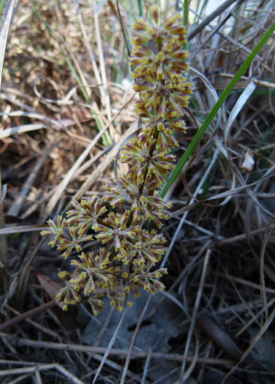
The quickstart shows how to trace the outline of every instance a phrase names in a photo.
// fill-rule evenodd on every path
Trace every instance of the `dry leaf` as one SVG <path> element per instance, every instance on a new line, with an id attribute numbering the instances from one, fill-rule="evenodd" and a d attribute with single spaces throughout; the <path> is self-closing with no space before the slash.
<path id="1" fill-rule="evenodd" d="M 51 311 L 56 317 L 61 326 L 67 331 L 75 331 L 79 326 L 75 319 L 76 315 L 76 309 L 74 306 L 70 306 L 68 310 L 64 311 L 58 307 L 52 308 Z M 59 282 L 54 280 L 50 277 L 36 270 L 36 275 L 40 283 L 45 290 L 47 295 L 52 299 L 54 299 L 59 290 L 65 286 L 61 281 Z"/>

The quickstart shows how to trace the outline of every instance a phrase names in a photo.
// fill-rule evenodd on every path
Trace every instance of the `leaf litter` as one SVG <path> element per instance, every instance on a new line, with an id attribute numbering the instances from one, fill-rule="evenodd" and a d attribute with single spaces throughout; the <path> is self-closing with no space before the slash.
<path id="1" fill-rule="evenodd" d="M 132 82 L 115 1 L 52 4 L 41 1 L 35 2 L 40 18 L 30 2 L 22 0 L 14 13 L 12 1 L 6 2 L 6 12 L 2 22 L 0 59 L 2 75 L 0 105 L 1 119 L 1 188 L 2 194 L 0 215 L 1 265 L 1 324 L 31 310 L 29 317 L 5 329 L 1 334 L 1 380 L 5 383 L 20 381 L 52 382 L 54 376 L 59 382 L 89 383 L 102 363 L 97 382 L 118 382 L 139 320 L 140 325 L 123 382 L 172 383 L 183 377 L 186 383 L 215 384 L 236 382 L 260 384 L 274 382 L 274 300 L 275 280 L 274 247 L 274 36 L 264 45 L 227 99 L 201 140 L 198 155 L 186 165 L 183 182 L 182 175 L 169 191 L 170 197 L 174 202 L 172 219 L 161 229 L 171 245 L 166 261 L 169 272 L 164 281 L 168 295 L 156 295 L 151 298 L 144 316 L 140 318 L 148 296 L 134 300 L 134 306 L 127 309 L 111 350 L 106 354 L 107 348 L 121 318 L 121 314 L 106 310 L 96 318 L 92 316 L 90 307 L 84 304 L 63 319 L 51 309 L 31 315 L 32 310 L 47 303 L 47 286 L 36 278 L 35 269 L 50 282 L 57 281 L 57 272 L 66 266 L 57 253 L 39 240 L 37 232 L 45 226 L 45 221 L 67 210 L 73 198 L 84 198 L 95 194 L 102 198 L 104 183 L 114 183 L 115 175 L 112 163 L 121 144 L 138 126 L 133 106 L 135 96 L 131 89 L 123 87 L 125 81 Z M 189 16 L 195 14 L 190 37 L 190 54 L 195 89 L 191 110 L 200 127 L 221 93 L 272 23 L 272 1 L 255 2 L 249 1 L 238 2 L 231 1 L 214 15 L 221 23 L 213 27 L 199 6 L 196 10 L 191 1 Z M 180 145 L 175 154 L 179 160 L 197 131 L 194 122 L 188 115 L 187 122 L 189 128 L 186 135 L 179 136 Z M 119 8 L 125 34 L 130 36 L 132 20 L 138 15 L 138 8 L 129 9 L 122 1 Z M 249 172 L 241 172 L 248 153 L 255 162 Z M 229 3 L 233 4 L 230 15 L 234 28 L 225 23 Z M 174 13 L 175 3 L 167 2 L 165 11 Z M 88 249 L 97 250 L 100 244 L 92 242 Z M 206 254 L 211 256 L 205 266 Z"/>

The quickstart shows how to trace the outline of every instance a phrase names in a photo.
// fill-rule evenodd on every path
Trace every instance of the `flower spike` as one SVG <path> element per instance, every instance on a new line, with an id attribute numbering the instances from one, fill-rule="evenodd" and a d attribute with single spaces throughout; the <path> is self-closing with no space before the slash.
<path id="1" fill-rule="evenodd" d="M 187 127 L 183 117 L 192 93 L 192 84 L 187 81 L 187 74 L 189 67 L 187 62 L 188 52 L 181 48 L 186 41 L 186 30 L 182 27 L 179 14 L 173 15 L 162 22 L 159 6 L 153 4 L 149 10 L 149 18 L 139 18 L 133 25 L 131 66 L 134 67 L 133 76 L 135 82 L 133 88 L 139 96 L 135 109 L 142 126 L 137 136 L 126 142 L 120 153 L 120 161 L 127 164 L 127 172 L 118 176 L 119 185 L 105 185 L 106 194 L 101 202 L 98 196 L 79 202 L 73 200 L 73 207 L 67 214 L 67 219 L 58 216 L 56 225 L 52 220 L 48 221 L 49 228 L 41 233 L 44 237 L 53 236 L 49 244 L 63 251 L 63 257 L 76 256 L 71 261 L 72 273 L 64 271 L 58 275 L 64 282 L 64 286 L 56 296 L 57 303 L 64 309 L 81 301 L 89 302 L 95 316 L 104 308 L 104 298 L 109 300 L 111 305 L 121 312 L 125 308 L 125 304 L 132 305 L 128 298 L 130 291 L 136 297 L 140 296 L 140 288 L 153 294 L 165 288 L 160 280 L 167 272 L 166 268 L 156 269 L 166 251 L 166 238 L 154 229 L 149 232 L 144 225 L 146 220 L 150 220 L 154 226 L 160 228 L 165 220 L 170 218 L 169 210 L 173 205 L 160 197 L 160 190 L 165 179 L 174 167 L 176 156 L 171 152 L 179 144 L 173 132 L 186 133 Z M 91 253 L 87 248 L 92 240 L 106 245 L 96 253 L 94 249 L 98 247 L 91 244 Z"/>

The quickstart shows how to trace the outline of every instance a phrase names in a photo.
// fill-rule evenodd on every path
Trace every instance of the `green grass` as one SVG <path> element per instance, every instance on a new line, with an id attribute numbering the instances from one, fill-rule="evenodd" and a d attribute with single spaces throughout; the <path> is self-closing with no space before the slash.
<path id="1" fill-rule="evenodd" d="M 143 11 L 142 0 L 137 0 L 138 4 L 139 16 L 142 17 L 143 15 Z"/>
<path id="2" fill-rule="evenodd" d="M 275 23 L 270 27 L 239 69 L 226 88 L 203 123 L 199 130 L 194 137 L 192 141 L 187 148 L 187 149 L 181 158 L 175 169 L 172 173 L 168 181 L 161 192 L 161 196 L 164 197 L 171 186 L 175 180 L 179 177 L 181 173 L 183 168 L 192 154 L 196 148 L 199 142 L 203 136 L 221 107 L 231 93 L 238 82 L 244 74 L 249 67 L 256 56 L 263 47 L 268 41 L 271 35 L 275 29 Z"/>
<path id="3" fill-rule="evenodd" d="M 5 5 L 6 1 L 7 0 L 0 0 L 0 14 L 1 14 Z"/>
<path id="4" fill-rule="evenodd" d="M 189 1 L 188 0 L 184 0 L 183 13 L 183 25 L 185 28 L 187 32 L 188 30 L 188 16 L 189 10 L 188 6 Z M 186 43 L 183 44 L 183 49 L 186 49 Z"/>

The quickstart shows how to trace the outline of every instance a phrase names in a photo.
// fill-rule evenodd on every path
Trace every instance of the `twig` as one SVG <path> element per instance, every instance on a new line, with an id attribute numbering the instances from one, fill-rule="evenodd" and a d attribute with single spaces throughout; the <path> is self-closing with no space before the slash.
<path id="1" fill-rule="evenodd" d="M 55 368 L 57 370 L 62 374 L 69 379 L 70 379 L 70 382 L 77 384 L 84 384 L 83 381 L 82 381 L 78 379 L 67 370 L 59 364 L 55 363 L 51 364 L 45 364 L 37 365 L 34 367 L 15 368 L 15 369 L 4 370 L 0 371 L 0 378 L 1 376 L 14 375 L 19 374 L 27 372 L 28 373 L 35 373 L 37 369 L 38 370 L 41 371 L 53 369 Z M 8 360 L 7 363 L 8 365 Z"/>
<path id="2" fill-rule="evenodd" d="M 0 333 L 0 336 L 7 339 L 11 342 L 18 346 L 29 346 L 37 348 L 73 351 L 77 351 L 89 353 L 96 353 L 103 354 L 106 352 L 106 348 L 102 347 L 96 347 L 84 345 L 47 342 L 32 340 L 21 338 L 16 338 L 15 336 L 2 333 Z M 231 366 L 235 363 L 233 360 L 225 359 L 210 358 L 206 358 L 198 357 L 197 362 L 200 363 L 205 363 L 211 365 L 215 365 L 222 366 L 227 365 Z M 182 362 L 182 354 L 156 353 L 153 352 L 151 356 L 153 360 L 154 359 L 163 359 L 169 361 L 173 361 Z M 128 356 L 128 350 L 120 349 L 111 349 L 109 354 L 115 356 Z M 147 358 L 148 352 L 132 352 L 132 358 Z M 193 358 L 192 356 L 187 356 L 187 362 L 191 362 Z"/>
<path id="3" fill-rule="evenodd" d="M 25 319 L 35 315 L 39 313 L 48 309 L 52 308 L 57 305 L 54 299 L 53 301 L 48 302 L 30 310 L 17 316 L 16 317 L 9 320 L 2 324 L 0 324 L 0 332 L 13 325 L 16 324 Z"/>

